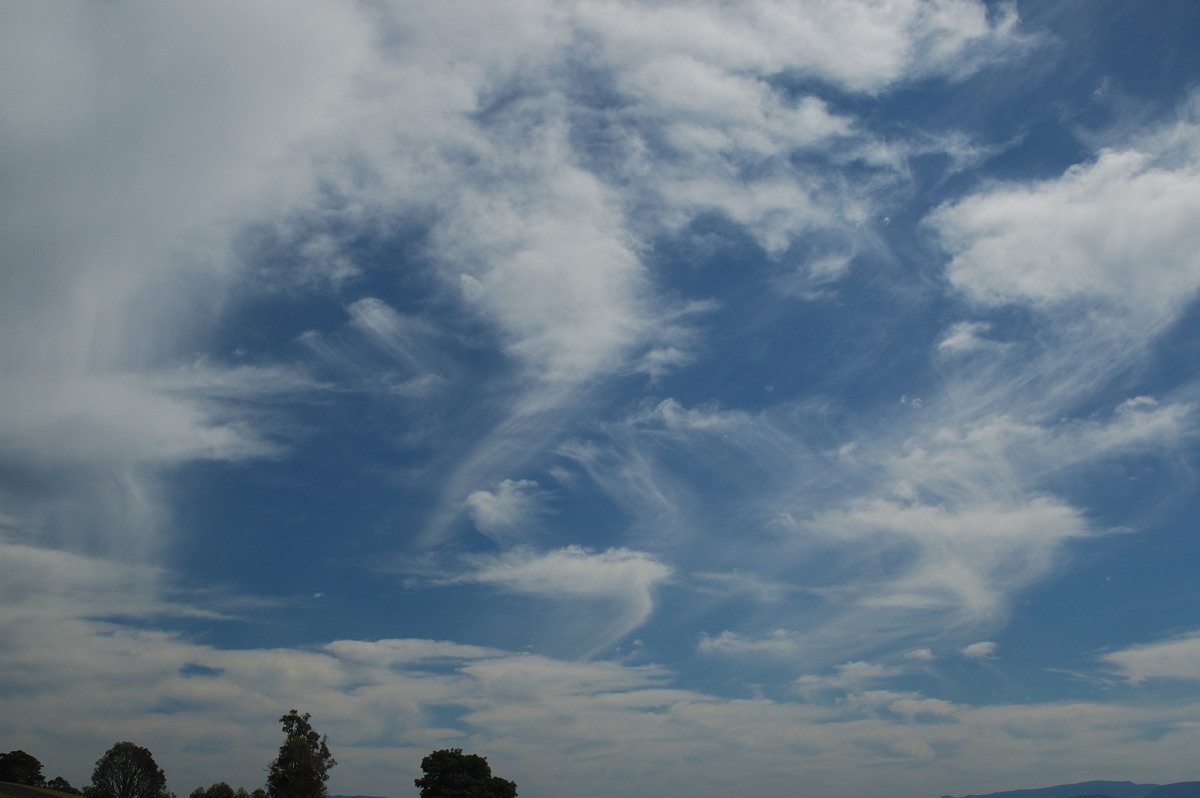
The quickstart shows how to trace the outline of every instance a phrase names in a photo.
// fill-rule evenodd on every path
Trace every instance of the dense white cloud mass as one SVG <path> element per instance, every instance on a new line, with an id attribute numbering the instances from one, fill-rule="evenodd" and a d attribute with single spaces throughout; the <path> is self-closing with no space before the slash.
<path id="1" fill-rule="evenodd" d="M 1188 9 L 1170 3 L 1170 27 L 1101 54 L 1105 13 L 1063 26 L 1048 9 L 976 0 L 303 2 L 193 5 L 11 2 L 0 8 L 0 744 L 29 751 L 82 787 L 97 755 L 119 738 L 150 745 L 177 793 L 220 780 L 257 787 L 287 709 L 308 710 L 335 750 L 334 793 L 407 795 L 422 755 L 442 746 L 478 751 L 525 795 L 938 795 L 1099 778 L 1163 782 L 1193 778 L 1197 704 L 1169 692 L 1200 677 L 1191 570 L 1199 386 L 1191 366 L 1200 268 L 1200 139 Z M 1160 78 L 1137 103 L 1097 89 Z"/>
<path id="2" fill-rule="evenodd" d="M 1069 301 L 1099 300 L 1133 322 L 1160 324 L 1170 319 L 1193 294 L 1200 278 L 1200 234 L 1192 222 L 1200 210 L 1200 163 L 1193 159 L 1182 163 L 1163 163 L 1161 156 L 1135 150 L 1105 150 L 1091 163 L 1072 167 L 1059 178 L 1030 186 L 1000 186 L 940 210 L 932 219 L 955 255 L 949 266 L 949 278 L 971 298 L 982 303 L 1031 302 L 1038 306 Z"/>

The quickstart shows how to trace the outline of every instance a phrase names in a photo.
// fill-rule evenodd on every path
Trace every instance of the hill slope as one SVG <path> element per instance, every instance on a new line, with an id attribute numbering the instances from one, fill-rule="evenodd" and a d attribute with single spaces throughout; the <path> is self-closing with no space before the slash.
<path id="1" fill-rule="evenodd" d="M 47 789 L 33 787 L 5 782 L 0 782 L 0 798 L 80 798 L 69 794 Z"/>
<path id="2" fill-rule="evenodd" d="M 1090 781 L 1086 782 L 1041 788 L 1007 791 L 981 795 L 964 796 L 964 798 L 1079 798 L 1083 796 L 1105 796 L 1109 798 L 1149 798 L 1152 792 L 1163 788 L 1154 784 L 1137 784 L 1127 781 Z M 1177 796 L 1172 794 L 1160 796 L 1158 798 L 1192 798 L 1181 794 Z"/>
<path id="3" fill-rule="evenodd" d="M 1156 788 L 1146 798 L 1200 798 L 1200 782 L 1194 781 L 1189 782 L 1182 782 L 1164 785 Z"/>

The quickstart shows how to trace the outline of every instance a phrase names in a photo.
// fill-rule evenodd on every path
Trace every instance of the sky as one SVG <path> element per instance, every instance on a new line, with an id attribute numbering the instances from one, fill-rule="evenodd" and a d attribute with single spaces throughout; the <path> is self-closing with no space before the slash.
<path id="1" fill-rule="evenodd" d="M 337 757 L 330 792 L 403 798 L 430 750 L 454 747 L 482 755 L 526 797 L 890 796 L 928 798 L 1100 779 L 1161 783 L 1200 779 L 1200 534 L 1200 379 L 1200 5 L 1191 0 L 1015 2 L 971 0 L 270 0 L 188 3 L 9 0 L 0 12 L 0 751 L 23 749 L 80 787 L 106 748 L 124 739 L 149 747 L 178 794 L 216 782 L 261 787 L 287 710 L 307 711 Z"/>

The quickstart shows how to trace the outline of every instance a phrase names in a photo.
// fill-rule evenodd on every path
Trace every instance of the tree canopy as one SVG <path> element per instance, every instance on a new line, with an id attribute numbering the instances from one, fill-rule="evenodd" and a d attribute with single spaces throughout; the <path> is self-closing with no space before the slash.
<path id="1" fill-rule="evenodd" d="M 117 743 L 97 761 L 92 777 L 91 798 L 162 798 L 165 792 L 166 778 L 164 772 L 158 766 L 149 750 L 126 741 Z"/>
<path id="2" fill-rule="evenodd" d="M 208 788 L 198 787 L 190 793 L 189 798 L 249 798 L 249 794 L 245 789 L 240 787 L 236 790 L 224 781 L 215 783 Z"/>
<path id="3" fill-rule="evenodd" d="M 49 789 L 59 792 L 63 792 L 75 795 L 82 795 L 81 791 L 72 786 L 63 776 L 56 776 L 46 782 L 45 786 Z"/>
<path id="4" fill-rule="evenodd" d="M 0 781 L 38 787 L 44 786 L 44 778 L 42 773 L 43 765 L 38 759 L 22 750 L 16 750 L 0 754 Z"/>
<path id="5" fill-rule="evenodd" d="M 492 775 L 486 758 L 475 754 L 464 754 L 460 748 L 436 750 L 422 760 L 421 767 L 425 775 L 414 782 L 420 790 L 421 798 L 517 798 L 517 783 Z"/>
<path id="6" fill-rule="evenodd" d="M 285 736 L 277 757 L 268 768 L 267 793 L 270 798 L 323 798 L 327 795 L 326 785 L 329 769 L 337 764 L 327 745 L 327 738 L 318 734 L 309 723 L 311 715 L 307 713 L 301 715 L 293 708 L 289 713 L 280 718 Z"/>

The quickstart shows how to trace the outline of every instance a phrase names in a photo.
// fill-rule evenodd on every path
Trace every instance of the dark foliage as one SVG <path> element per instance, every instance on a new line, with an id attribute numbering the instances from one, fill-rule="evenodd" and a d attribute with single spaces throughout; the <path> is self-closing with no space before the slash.
<path id="1" fill-rule="evenodd" d="M 72 786 L 64 777 L 57 776 L 46 782 L 45 786 L 50 789 L 60 792 L 76 795 L 82 795 L 82 791 Z"/>
<path id="2" fill-rule="evenodd" d="M 38 787 L 44 786 L 45 782 L 42 772 L 43 765 L 38 759 L 22 750 L 16 750 L 0 755 L 0 782 L 6 782 Z"/>
<path id="3" fill-rule="evenodd" d="M 236 791 L 228 784 L 224 782 L 218 782 L 207 788 L 198 787 L 189 794 L 189 798 L 248 798 L 248 793 L 241 787 Z"/>
<path id="4" fill-rule="evenodd" d="M 421 798 L 516 798 L 517 786 L 514 782 L 493 776 L 486 758 L 473 754 L 463 754 L 462 748 L 436 750 L 422 760 L 421 767 L 426 776 L 415 780 L 415 784 L 420 790 Z"/>
<path id="5" fill-rule="evenodd" d="M 91 798 L 163 798 L 166 794 L 165 788 L 166 782 L 165 774 L 158 766 L 149 750 L 127 741 L 117 743 L 98 760 L 93 772 L 91 788 L 86 794 Z"/>
<path id="6" fill-rule="evenodd" d="M 337 764 L 327 745 L 327 738 L 318 734 L 309 723 L 310 713 L 301 715 L 294 709 L 280 719 L 285 735 L 285 739 L 279 750 L 279 754 L 269 767 L 266 791 L 268 798 L 325 798 L 329 769 Z"/>

